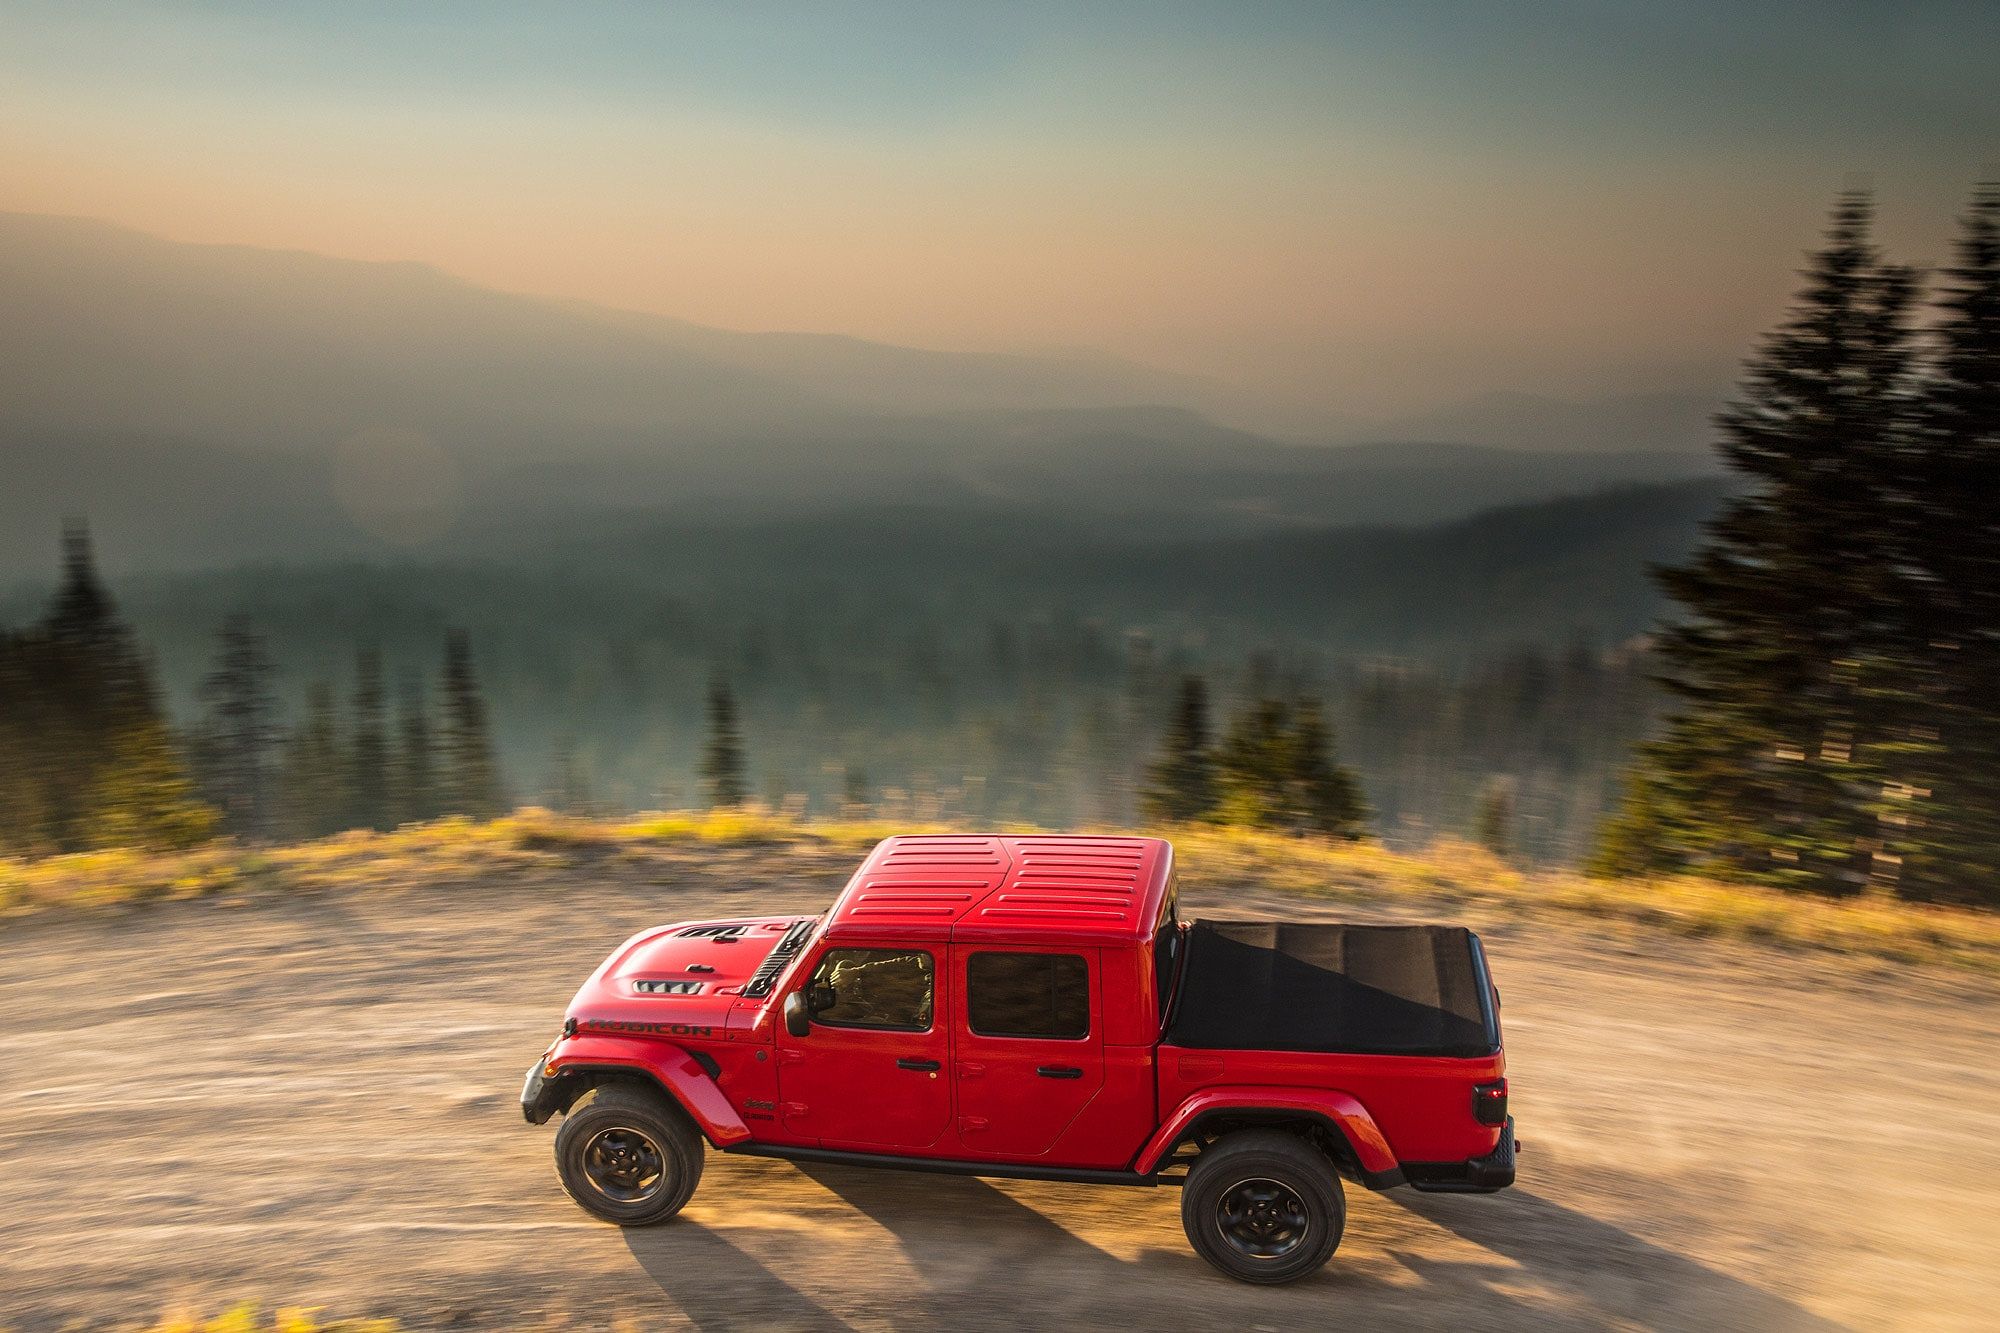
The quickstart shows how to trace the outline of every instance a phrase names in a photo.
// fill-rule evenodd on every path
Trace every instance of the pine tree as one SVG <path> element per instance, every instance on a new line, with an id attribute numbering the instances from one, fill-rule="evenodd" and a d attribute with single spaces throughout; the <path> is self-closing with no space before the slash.
<path id="1" fill-rule="evenodd" d="M 1332 734 L 1315 699 L 1295 704 L 1280 697 L 1261 697 L 1237 715 L 1222 746 L 1219 761 L 1220 813 L 1225 822 L 1351 839 L 1360 838 L 1369 814 L 1356 779 L 1335 757 Z"/>
<path id="2" fill-rule="evenodd" d="M 1284 827 L 1288 819 L 1287 785 L 1291 766 L 1290 707 L 1275 696 L 1257 698 L 1235 716 L 1218 752 L 1219 814 L 1226 823 L 1255 827 Z"/>
<path id="3" fill-rule="evenodd" d="M 1475 820 L 1475 840 L 1496 857 L 1506 859 L 1514 850 L 1513 826 L 1515 821 L 1514 786 L 1510 779 L 1498 778 L 1488 782 L 1481 794 Z"/>
<path id="4" fill-rule="evenodd" d="M 712 807 L 733 807 L 742 804 L 746 797 L 745 764 L 736 703 L 726 679 L 718 675 L 711 680 L 707 702 L 708 735 L 699 768 L 705 799 Z"/>
<path id="5" fill-rule="evenodd" d="M 116 616 L 115 609 L 97 574 L 92 544 L 87 525 L 77 520 L 65 524 L 62 535 L 63 575 L 43 626 L 51 637 L 70 641 L 106 639 L 121 636 L 124 632 Z"/>
<path id="6" fill-rule="evenodd" d="M 42 732 L 40 748 L 47 844 L 64 852 L 98 844 L 93 826 L 110 785 L 107 776 L 126 731 L 161 725 L 127 634 L 97 574 L 88 529 L 80 523 L 70 523 L 63 530 L 63 576 L 46 617 L 25 643 L 32 690 L 41 696 Z"/>
<path id="7" fill-rule="evenodd" d="M 1324 720 L 1319 700 L 1307 698 L 1298 705 L 1289 738 L 1290 827 L 1348 840 L 1360 839 L 1369 814 L 1356 777 L 1335 759 L 1333 730 Z"/>
<path id="8" fill-rule="evenodd" d="M 1189 674 L 1181 682 L 1172 718 L 1159 755 L 1149 769 L 1147 783 L 1141 795 L 1147 818 L 1169 824 L 1182 824 L 1213 817 L 1218 807 L 1216 760 L 1210 736 L 1208 687 L 1201 675 Z"/>
<path id="9" fill-rule="evenodd" d="M 503 812 L 505 803 L 488 727 L 485 703 L 474 671 L 469 637 L 465 631 L 454 629 L 447 636 L 443 676 L 444 726 L 442 734 L 444 813 L 489 819 Z"/>
<path id="10" fill-rule="evenodd" d="M 287 835 L 296 839 L 314 839 L 340 830 L 346 822 L 346 775 L 332 686 L 317 680 L 308 686 L 303 718 L 285 742 L 280 782 L 280 817 Z"/>
<path id="11" fill-rule="evenodd" d="M 273 769 L 279 729 L 271 683 L 275 670 L 263 640 L 244 615 L 230 615 L 220 630 L 217 656 L 199 691 L 209 710 L 200 741 L 205 790 L 221 814 L 224 829 L 238 836 L 259 841 L 270 836 L 274 814 Z"/>
<path id="12" fill-rule="evenodd" d="M 428 707 L 421 678 L 412 673 L 403 680 L 398 711 L 398 743 L 394 777 L 394 818 L 397 824 L 420 823 L 435 819 L 439 813 L 434 756 Z"/>
<path id="13" fill-rule="evenodd" d="M 218 822 L 217 812 L 200 800 L 168 730 L 162 725 L 126 727 L 117 733 L 109 752 L 110 762 L 100 769 L 88 802 L 93 814 L 89 845 L 101 847 L 142 846 L 175 849 L 190 847 L 214 835 Z"/>
<path id="14" fill-rule="evenodd" d="M 381 653 L 369 644 L 357 650 L 347 762 L 346 790 L 348 801 L 345 823 L 352 828 L 386 830 L 394 826 L 389 745 L 387 734 L 385 693 Z"/>
<path id="15" fill-rule="evenodd" d="M 1923 707 L 1907 735 L 1914 773 L 1907 786 L 1889 790 L 1890 819 L 1908 824 L 1899 886 L 1907 895 L 2000 904 L 2000 181 L 1978 186 L 1962 226 L 1953 264 L 1942 271 L 1934 346 L 1910 451 L 1909 488 L 1916 500 L 1904 509 L 1904 556 L 1913 589 L 1901 604 L 1910 614 L 1909 639 L 1924 654 L 1926 667 L 1919 678 Z"/>
<path id="16" fill-rule="evenodd" d="M 866 810 L 870 802 L 870 789 L 866 770 L 859 764 L 848 762 L 842 767 L 842 802 L 843 814 L 852 817 Z"/>
<path id="17" fill-rule="evenodd" d="M 213 832 L 215 812 L 199 800 L 159 704 L 151 670 L 98 577 L 87 529 L 74 523 L 63 531 L 64 574 L 44 619 L 25 634 L 8 637 L 4 649 L 6 694 L 0 694 L 0 730 L 9 742 L 5 804 L 27 822 L 0 827 L 0 842 L 26 852 L 69 851 L 112 845 L 184 846 Z"/>
<path id="18" fill-rule="evenodd" d="M 1678 702 L 1660 737 L 1643 748 L 1629 807 L 1605 830 L 1605 846 L 1623 853 L 1598 864 L 1625 874 L 1699 868 L 1826 891 L 1851 891 L 1867 879 L 1880 829 L 1877 811 L 1887 730 L 1880 696 L 1870 682 L 1882 678 L 1895 565 L 1881 498 L 1892 486 L 1909 393 L 1913 280 L 1907 270 L 1883 265 L 1869 239 L 1872 205 L 1864 192 L 1844 195 L 1792 314 L 1748 364 L 1739 399 L 1718 417 L 1724 458 L 1754 486 L 1725 505 L 1691 562 L 1658 575 L 1684 614 L 1658 638 L 1664 683 Z"/>
<path id="19" fill-rule="evenodd" d="M 21 637 L 0 629 L 0 849 L 30 853 L 43 847 L 48 823 L 43 765 L 43 724 L 27 658 L 28 649 Z"/>

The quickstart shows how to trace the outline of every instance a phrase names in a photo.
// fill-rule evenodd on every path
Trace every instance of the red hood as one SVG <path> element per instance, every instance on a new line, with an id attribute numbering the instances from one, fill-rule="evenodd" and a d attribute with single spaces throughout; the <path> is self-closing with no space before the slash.
<path id="1" fill-rule="evenodd" d="M 676 923 L 641 931 L 613 951 L 577 992 L 566 1014 L 584 1030 L 621 1030 L 644 1034 L 667 1033 L 662 1025 L 711 1027 L 719 1036 L 743 988 L 790 927 L 806 917 L 787 916 Z"/>

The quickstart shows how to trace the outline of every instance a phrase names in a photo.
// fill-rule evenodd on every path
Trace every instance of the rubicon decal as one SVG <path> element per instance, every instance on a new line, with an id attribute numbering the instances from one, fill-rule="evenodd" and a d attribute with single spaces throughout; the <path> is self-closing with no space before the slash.
<path id="1" fill-rule="evenodd" d="M 714 1036 L 712 1026 L 616 1019 L 591 1018 L 582 1021 L 581 1027 L 586 1030 L 600 1032 L 624 1032 L 679 1036 L 706 1037 Z"/>

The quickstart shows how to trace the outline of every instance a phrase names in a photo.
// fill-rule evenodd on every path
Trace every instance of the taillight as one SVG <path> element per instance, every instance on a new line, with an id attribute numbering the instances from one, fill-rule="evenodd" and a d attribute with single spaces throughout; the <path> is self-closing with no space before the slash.
<path id="1" fill-rule="evenodd" d="M 1476 1120 L 1483 1125 L 1496 1126 L 1505 1125 L 1508 1113 L 1508 1085 L 1505 1078 L 1494 1082 L 1475 1085 L 1472 1090 L 1473 1113 Z"/>

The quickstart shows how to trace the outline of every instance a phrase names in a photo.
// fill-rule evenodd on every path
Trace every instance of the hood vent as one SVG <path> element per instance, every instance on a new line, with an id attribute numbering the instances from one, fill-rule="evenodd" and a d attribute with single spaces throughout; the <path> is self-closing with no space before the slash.
<path id="1" fill-rule="evenodd" d="M 709 938 L 718 943 L 733 943 L 742 938 L 749 928 L 741 925 L 700 925 L 686 928 L 677 932 L 677 936 L 683 938 Z"/>
<path id="2" fill-rule="evenodd" d="M 779 974 L 787 964 L 802 948 L 810 936 L 817 919 L 809 918 L 795 923 L 788 929 L 772 951 L 743 986 L 740 993 L 747 997 L 762 997 L 770 992 Z"/>
<path id="3" fill-rule="evenodd" d="M 634 990 L 642 994 L 665 995 L 690 995 L 700 993 L 704 983 L 693 981 L 654 979 L 639 979 L 632 982 Z"/>

